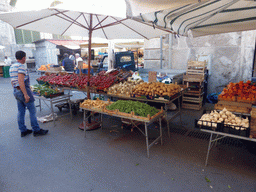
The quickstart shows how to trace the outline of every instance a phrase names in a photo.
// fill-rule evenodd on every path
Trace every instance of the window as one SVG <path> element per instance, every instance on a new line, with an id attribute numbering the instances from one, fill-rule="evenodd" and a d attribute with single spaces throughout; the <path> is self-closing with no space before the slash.
<path id="1" fill-rule="evenodd" d="M 123 56 L 120 58 L 120 62 L 128 62 L 132 61 L 131 56 Z"/>
<path id="2" fill-rule="evenodd" d="M 40 32 L 31 31 L 27 30 L 18 29 L 14 29 L 16 41 L 17 44 L 30 44 L 35 41 L 40 40 Z"/>

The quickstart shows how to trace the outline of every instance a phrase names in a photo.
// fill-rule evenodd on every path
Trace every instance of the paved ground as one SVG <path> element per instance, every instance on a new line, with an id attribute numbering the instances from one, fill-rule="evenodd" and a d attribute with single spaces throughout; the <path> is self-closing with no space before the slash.
<path id="1" fill-rule="evenodd" d="M 231 140 L 225 140 L 211 151 L 209 165 L 204 167 L 209 135 L 194 131 L 194 119 L 200 117 L 202 112 L 183 110 L 182 118 L 184 127 L 180 126 L 179 121 L 171 122 L 171 139 L 168 138 L 166 128 L 164 132 L 164 145 L 157 144 L 150 149 L 150 158 L 147 158 L 146 153 L 145 139 L 139 132 L 120 129 L 121 122 L 118 118 L 104 117 L 104 125 L 103 130 L 88 131 L 85 139 L 83 132 L 77 128 L 82 119 L 82 113 L 77 114 L 71 122 L 69 116 L 59 119 L 54 128 L 52 122 L 40 124 L 42 128 L 49 129 L 49 135 L 35 138 L 32 134 L 22 139 L 17 126 L 16 117 L 17 111 L 16 102 L 12 94 L 12 89 L 10 85 L 10 79 L 0 78 L 0 192 L 11 192 L 24 191 L 29 192 L 42 191 L 63 192 L 116 191 L 121 192 L 136 191 L 169 191 L 175 192 L 186 191 L 214 191 L 219 192 L 223 191 L 256 192 L 256 155 L 250 152 L 241 141 Z M 42 111 L 38 112 L 38 116 L 49 115 L 50 111 L 45 105 Z M 37 74 L 33 73 L 31 78 L 34 85 Z M 83 98 L 82 94 L 76 93 L 76 98 Z M 26 118 L 27 124 L 29 124 L 29 118 L 27 113 Z"/>

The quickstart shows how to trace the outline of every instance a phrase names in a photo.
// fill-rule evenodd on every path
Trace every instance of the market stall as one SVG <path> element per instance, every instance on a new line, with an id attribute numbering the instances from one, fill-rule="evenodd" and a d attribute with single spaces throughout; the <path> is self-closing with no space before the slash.
<path id="1" fill-rule="evenodd" d="M 53 86 L 61 87 L 61 88 L 70 91 L 80 91 L 85 93 L 89 90 L 92 95 L 96 95 L 100 98 L 103 96 L 112 100 L 128 100 L 139 101 L 145 103 L 149 103 L 154 105 L 157 105 L 159 109 L 162 105 L 164 108 L 164 118 L 167 123 L 168 134 L 170 138 L 170 133 L 169 122 L 179 116 L 181 121 L 180 100 L 182 95 L 186 88 L 176 84 L 167 84 L 159 82 L 145 82 L 141 79 L 135 80 L 131 77 L 133 73 L 126 71 L 119 70 L 114 70 L 108 73 L 103 71 L 96 75 L 90 78 L 90 87 L 87 86 L 88 76 L 84 75 L 72 74 L 66 74 L 60 73 L 59 75 L 53 74 L 49 74 L 41 77 L 37 79 L 39 82 L 44 83 L 46 82 Z M 176 110 L 171 114 L 168 115 L 167 110 L 168 112 L 169 107 L 174 101 L 177 105 Z"/>
<path id="2" fill-rule="evenodd" d="M 206 112 L 200 119 L 195 121 L 195 126 L 202 131 L 210 134 L 210 138 L 208 148 L 205 165 L 207 165 L 210 152 L 211 148 L 220 140 L 224 138 L 229 137 L 249 141 L 256 142 L 256 120 L 255 109 L 254 105 L 256 100 L 256 85 L 250 81 L 244 82 L 241 81 L 237 83 L 230 82 L 227 86 L 219 96 L 217 105 L 215 103 L 215 110 L 213 111 Z"/>
<path id="3" fill-rule="evenodd" d="M 69 108 L 70 112 L 69 112 L 71 120 L 72 118 L 72 114 L 70 97 L 73 95 L 67 94 L 66 94 L 58 89 L 57 88 L 53 89 L 46 85 L 35 85 L 30 87 L 32 87 L 32 89 L 34 98 L 38 100 L 39 101 L 39 105 L 35 107 L 39 107 L 41 112 L 42 105 L 42 101 L 51 111 L 51 117 L 50 117 L 53 121 L 55 127 L 55 122 L 57 117 L 55 112 L 54 111 L 54 104 L 58 105 L 59 104 L 68 103 Z M 49 106 L 48 104 L 49 102 Z M 60 117 L 59 115 L 58 117 Z"/>
<path id="4" fill-rule="evenodd" d="M 140 102 L 130 101 L 124 101 L 120 100 L 116 102 L 104 101 L 102 101 L 98 99 L 99 100 L 85 100 L 80 106 L 80 108 L 84 110 L 84 119 L 83 117 L 84 125 L 84 131 L 86 134 L 85 127 L 86 123 L 86 119 L 90 117 L 86 117 L 86 111 L 96 112 L 100 114 L 100 121 L 98 122 L 103 128 L 102 123 L 103 123 L 102 119 L 102 115 L 108 115 L 115 116 L 115 117 L 128 119 L 132 121 L 142 122 L 144 124 L 145 130 L 146 131 L 144 131 L 137 126 L 138 130 L 144 135 L 146 139 L 147 155 L 149 158 L 149 150 L 155 143 L 161 139 L 161 145 L 163 144 L 162 133 L 161 117 L 163 116 L 163 109 L 159 110 L 155 109 L 155 108 L 148 105 Z M 154 122 L 157 122 L 155 121 L 159 121 L 160 128 L 160 135 L 153 141 L 149 144 L 148 131 L 148 126 Z"/>

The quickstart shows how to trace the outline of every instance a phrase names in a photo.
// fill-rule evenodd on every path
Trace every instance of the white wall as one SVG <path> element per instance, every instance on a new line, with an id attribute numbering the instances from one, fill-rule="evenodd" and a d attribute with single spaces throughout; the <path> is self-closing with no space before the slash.
<path id="1" fill-rule="evenodd" d="M 163 69 L 167 69 L 171 67 L 173 69 L 181 69 L 185 70 L 187 65 L 187 60 L 196 60 L 198 55 L 208 55 L 211 60 L 211 74 L 208 80 L 208 93 L 218 92 L 230 82 L 237 82 L 241 80 L 245 81 L 251 79 L 254 53 L 255 49 L 255 41 L 256 31 L 245 31 L 247 32 L 230 33 L 208 36 L 195 38 L 181 37 L 173 37 L 169 40 L 169 35 L 165 36 L 163 40 Z M 145 51 L 144 55 L 145 63 L 145 68 L 159 68 L 159 60 L 147 60 L 150 59 L 155 59 L 160 58 L 159 39 L 153 39 L 149 41 L 145 41 Z M 159 49 L 151 49 L 154 47 Z"/>

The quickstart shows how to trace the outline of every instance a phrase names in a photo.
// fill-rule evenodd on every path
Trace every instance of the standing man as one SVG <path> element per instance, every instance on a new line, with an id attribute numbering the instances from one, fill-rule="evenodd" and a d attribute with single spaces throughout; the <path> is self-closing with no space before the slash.
<path id="1" fill-rule="evenodd" d="M 5 58 L 4 62 L 6 66 L 10 66 L 12 61 L 9 57 L 5 56 Z"/>
<path id="2" fill-rule="evenodd" d="M 11 83 L 14 89 L 14 95 L 17 101 L 18 111 L 18 126 L 21 132 L 21 137 L 25 137 L 27 135 L 32 133 L 32 130 L 28 129 L 27 128 L 25 124 L 25 117 L 26 107 L 29 111 L 30 115 L 30 120 L 33 131 L 33 134 L 36 138 L 36 136 L 45 135 L 49 132 L 46 130 L 40 129 L 37 119 L 36 114 L 36 110 L 34 102 L 35 100 L 32 94 L 32 92 L 30 88 L 30 84 L 28 71 L 25 66 L 26 58 L 26 53 L 22 51 L 17 51 L 15 55 L 17 62 L 11 65 L 10 70 Z"/>
<path id="3" fill-rule="evenodd" d="M 76 61 L 75 59 L 76 68 L 78 68 L 78 63 L 79 61 L 83 61 L 83 59 L 81 58 L 79 53 L 76 53 L 75 55 Z"/>
<path id="4" fill-rule="evenodd" d="M 76 53 L 72 52 L 69 57 L 69 60 L 70 58 L 73 62 L 75 66 L 75 54 Z"/>
<path id="5" fill-rule="evenodd" d="M 70 72 L 74 72 L 74 65 L 75 67 L 74 61 L 72 61 L 69 57 L 67 53 L 64 54 L 64 60 L 63 58 L 62 64 L 65 70 L 66 71 Z"/>

